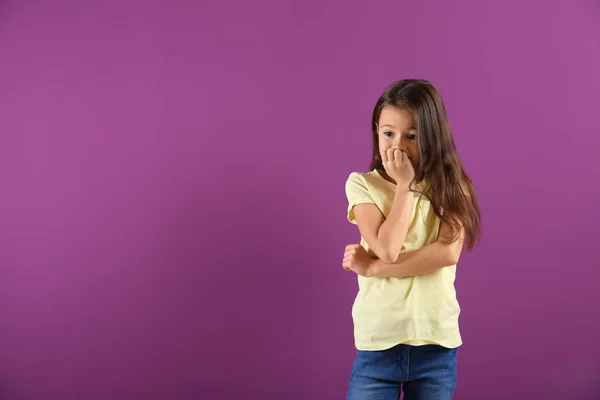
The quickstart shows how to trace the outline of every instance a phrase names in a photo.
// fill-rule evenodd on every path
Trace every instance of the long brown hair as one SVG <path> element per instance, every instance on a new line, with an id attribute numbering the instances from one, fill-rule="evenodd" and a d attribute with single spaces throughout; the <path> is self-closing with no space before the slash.
<path id="1" fill-rule="evenodd" d="M 370 170 L 384 170 L 379 151 L 378 123 L 382 109 L 386 106 L 394 106 L 411 112 L 417 124 L 417 138 L 420 157 L 413 184 L 425 181 L 426 187 L 424 195 L 428 197 L 437 216 L 452 227 L 453 235 L 450 241 L 457 239 L 461 228 L 465 230 L 465 250 L 472 250 L 480 236 L 481 226 L 479 205 L 473 184 L 463 167 L 455 146 L 444 103 L 437 89 L 429 81 L 417 79 L 408 79 L 395 82 L 387 88 L 376 103 L 372 117 L 373 152 Z"/>

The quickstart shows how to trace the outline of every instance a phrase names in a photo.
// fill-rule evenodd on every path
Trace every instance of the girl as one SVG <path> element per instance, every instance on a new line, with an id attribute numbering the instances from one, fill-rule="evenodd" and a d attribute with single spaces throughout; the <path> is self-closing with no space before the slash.
<path id="1" fill-rule="evenodd" d="M 428 80 L 400 80 L 387 88 L 375 105 L 372 118 L 373 152 L 369 173 L 350 173 L 345 189 L 348 200 L 348 220 L 357 225 L 361 236 L 360 244 L 346 245 L 343 268 L 358 274 L 359 290 L 352 309 L 356 355 L 352 368 L 347 400 L 364 399 L 398 400 L 402 389 L 405 400 L 451 400 L 456 384 L 456 363 L 457 349 L 462 343 L 458 325 L 459 308 L 454 287 L 456 267 L 464 242 L 466 250 L 472 250 L 481 233 L 479 207 L 473 184 L 463 168 L 455 147 L 444 104 L 436 88 Z"/>

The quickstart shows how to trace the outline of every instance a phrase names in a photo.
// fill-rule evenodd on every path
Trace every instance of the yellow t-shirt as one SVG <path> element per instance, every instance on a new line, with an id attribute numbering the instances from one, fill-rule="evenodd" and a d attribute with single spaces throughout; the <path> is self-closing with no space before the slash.
<path id="1" fill-rule="evenodd" d="M 455 348 L 462 344 L 458 323 L 460 309 L 456 296 L 454 284 L 456 272 L 456 265 L 439 269 L 431 273 L 414 277 L 396 278 L 358 277 L 359 290 L 352 308 L 355 344 L 357 350 L 384 350 L 399 344 L 417 345 L 436 344 L 449 348 Z M 356 204 L 369 203 L 376 204 L 385 217 L 389 215 L 395 192 L 395 185 L 383 178 L 377 170 L 366 173 L 351 172 L 346 184 L 345 189 L 349 204 L 347 217 L 350 222 L 356 224 L 353 208 Z M 416 250 L 437 240 L 440 220 L 434 213 L 429 200 L 423 195 L 415 194 L 407 236 L 401 250 L 402 253 Z M 370 254 L 375 255 L 361 236 L 361 244 Z M 422 186 L 416 188 L 422 190 Z"/>

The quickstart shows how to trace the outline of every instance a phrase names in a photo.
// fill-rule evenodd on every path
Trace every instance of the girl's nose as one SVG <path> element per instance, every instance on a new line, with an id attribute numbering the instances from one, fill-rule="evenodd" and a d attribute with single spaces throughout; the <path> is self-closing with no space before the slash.
<path id="1" fill-rule="evenodd" d="M 401 143 L 403 142 L 399 141 L 395 143 L 391 146 L 402 151 L 405 151 L 405 146 Z"/>

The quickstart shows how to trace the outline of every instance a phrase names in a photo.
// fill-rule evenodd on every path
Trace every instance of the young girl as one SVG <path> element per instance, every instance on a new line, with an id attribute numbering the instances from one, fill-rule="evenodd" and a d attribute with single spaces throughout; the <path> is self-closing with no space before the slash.
<path id="1" fill-rule="evenodd" d="M 425 80 L 401 80 L 390 85 L 377 102 L 372 117 L 373 153 L 369 173 L 350 173 L 345 189 L 348 200 L 348 220 L 358 226 L 361 236 L 360 243 L 346 246 L 343 262 L 344 269 L 357 273 L 359 290 L 352 309 L 355 343 L 357 354 L 352 367 L 347 400 L 364 399 L 398 400 L 402 389 L 405 400 L 451 400 L 456 384 L 456 363 L 457 349 L 462 343 L 458 323 L 459 309 L 454 286 L 456 267 L 464 242 L 466 250 L 471 250 L 479 237 L 480 229 L 479 207 L 473 184 L 463 168 L 455 147 L 444 104 L 436 88 Z"/>

